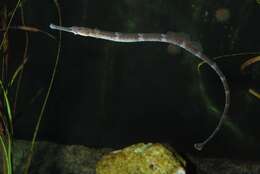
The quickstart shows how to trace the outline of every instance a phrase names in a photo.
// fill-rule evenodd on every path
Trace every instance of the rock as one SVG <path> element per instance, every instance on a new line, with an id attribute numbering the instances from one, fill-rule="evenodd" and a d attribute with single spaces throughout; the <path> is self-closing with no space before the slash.
<path id="1" fill-rule="evenodd" d="M 84 146 L 78 145 L 59 145 L 54 143 L 44 142 L 37 142 L 35 148 L 35 149 L 30 168 L 30 174 L 45 174 L 49 173 L 62 174 L 95 174 L 95 170 L 96 162 L 102 157 L 104 153 L 107 153 L 111 151 L 111 149 L 99 149 L 89 148 Z M 19 174 L 23 173 L 25 161 L 26 161 L 29 150 L 31 144 L 29 141 L 17 140 L 14 143 L 13 153 L 14 169 L 14 174 Z M 0 164 L 0 171 L 2 171 L 2 167 Z"/>
<path id="2" fill-rule="evenodd" d="M 184 160 L 177 154 L 173 153 L 166 148 L 162 145 L 158 143 L 153 144 L 151 143 L 146 144 L 142 143 L 138 143 L 140 144 L 135 144 L 125 148 L 121 150 L 114 151 L 102 157 L 102 158 L 97 164 L 96 170 L 96 174 L 185 174 L 184 168 L 185 164 Z"/>

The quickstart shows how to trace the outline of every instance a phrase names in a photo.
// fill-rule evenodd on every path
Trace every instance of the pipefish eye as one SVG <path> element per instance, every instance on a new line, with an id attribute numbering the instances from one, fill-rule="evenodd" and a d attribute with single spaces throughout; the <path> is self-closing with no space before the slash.
<path id="1" fill-rule="evenodd" d="M 82 31 L 81 27 L 75 27 L 74 26 L 70 27 L 70 28 L 73 34 L 74 32 L 75 36 L 76 34 L 80 34 Z"/>

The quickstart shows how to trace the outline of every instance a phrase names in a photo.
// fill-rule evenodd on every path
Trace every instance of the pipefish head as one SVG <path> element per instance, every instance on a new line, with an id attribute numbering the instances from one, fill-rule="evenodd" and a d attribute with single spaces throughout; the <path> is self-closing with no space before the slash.
<path id="1" fill-rule="evenodd" d="M 78 27 L 74 26 L 70 27 L 65 27 L 52 24 L 50 24 L 50 28 L 56 30 L 68 32 L 72 33 L 76 35 L 89 36 L 91 36 L 92 32 L 93 34 L 93 29 L 82 27 Z"/>

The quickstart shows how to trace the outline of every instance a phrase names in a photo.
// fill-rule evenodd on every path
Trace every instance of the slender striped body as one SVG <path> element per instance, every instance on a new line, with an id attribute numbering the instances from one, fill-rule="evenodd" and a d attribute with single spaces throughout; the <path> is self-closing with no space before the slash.
<path id="1" fill-rule="evenodd" d="M 230 92 L 228 84 L 226 78 L 215 62 L 210 59 L 194 46 L 194 45 L 190 40 L 186 40 L 178 35 L 171 32 L 165 34 L 151 33 L 127 33 L 111 32 L 94 29 L 83 27 L 63 27 L 50 24 L 50 28 L 63 31 L 74 33 L 75 35 L 79 35 L 83 36 L 96 38 L 108 40 L 116 42 L 162 42 L 176 45 L 184 49 L 194 55 L 198 58 L 206 62 L 218 75 L 223 85 L 225 92 L 225 103 L 224 110 L 216 128 L 206 140 L 201 143 L 194 144 L 194 146 L 197 150 L 201 150 L 206 143 L 213 138 L 220 128 L 226 116 L 229 109 L 230 103 Z"/>

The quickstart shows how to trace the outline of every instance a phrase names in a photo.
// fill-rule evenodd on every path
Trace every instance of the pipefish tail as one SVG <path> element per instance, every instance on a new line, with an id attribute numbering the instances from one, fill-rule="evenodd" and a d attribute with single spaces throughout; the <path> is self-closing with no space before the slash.
<path id="1" fill-rule="evenodd" d="M 224 110 L 216 127 L 210 135 L 203 142 L 194 144 L 194 147 L 198 150 L 202 150 L 205 145 L 211 140 L 220 129 L 227 114 L 230 106 L 230 90 L 226 78 L 216 63 L 205 55 L 198 49 L 196 47 L 193 42 L 173 32 L 169 32 L 165 34 L 159 33 L 125 33 L 105 31 L 101 30 L 84 27 L 75 27 L 77 26 L 67 27 L 57 26 L 53 24 L 50 24 L 50 28 L 67 32 L 74 33 L 75 35 L 79 35 L 87 37 L 90 37 L 118 42 L 162 42 L 171 44 L 176 45 L 184 49 L 192 54 L 198 58 L 206 62 L 218 75 L 223 85 L 225 93 L 225 103 Z"/>

